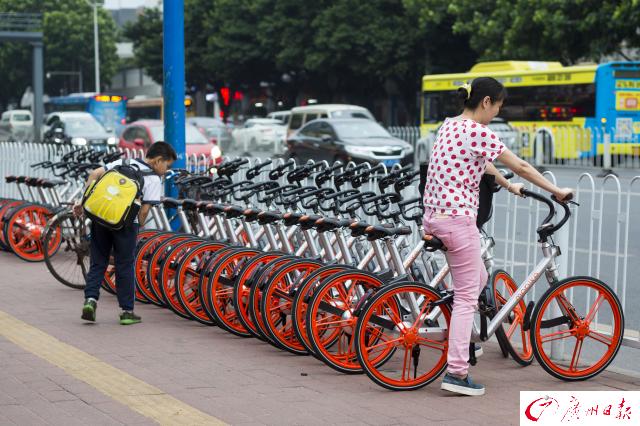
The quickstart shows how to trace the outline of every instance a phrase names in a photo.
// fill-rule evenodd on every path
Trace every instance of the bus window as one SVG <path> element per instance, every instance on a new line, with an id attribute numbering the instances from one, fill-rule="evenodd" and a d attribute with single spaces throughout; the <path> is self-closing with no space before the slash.
<path id="1" fill-rule="evenodd" d="M 508 95 L 501 109 L 499 116 L 509 121 L 565 121 L 570 120 L 574 117 L 591 117 L 595 115 L 595 84 L 576 84 L 574 85 L 560 85 L 517 87 L 511 87 L 507 89 Z"/>
<path id="2" fill-rule="evenodd" d="M 447 117 L 453 117 L 459 115 L 462 110 L 461 104 L 456 91 L 441 91 L 437 92 L 424 92 L 424 123 L 437 123 L 442 121 Z"/>

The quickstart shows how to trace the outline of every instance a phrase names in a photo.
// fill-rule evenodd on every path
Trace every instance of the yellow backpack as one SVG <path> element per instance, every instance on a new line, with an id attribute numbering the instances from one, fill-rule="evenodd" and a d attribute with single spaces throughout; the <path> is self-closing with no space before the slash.
<path id="1" fill-rule="evenodd" d="M 107 171 L 104 175 L 89 186 L 84 194 L 82 203 L 85 214 L 93 221 L 112 230 L 118 230 L 133 223 L 140 209 L 140 198 L 144 184 L 144 175 L 155 174 L 152 170 L 142 171 L 130 164 L 127 158 L 122 164 Z"/>

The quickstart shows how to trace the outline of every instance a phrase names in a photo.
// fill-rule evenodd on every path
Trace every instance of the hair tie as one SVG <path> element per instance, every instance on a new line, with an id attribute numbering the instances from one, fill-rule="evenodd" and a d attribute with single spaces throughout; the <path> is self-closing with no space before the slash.
<path id="1" fill-rule="evenodd" d="M 471 85 L 468 83 L 466 83 L 461 86 L 461 87 L 465 89 L 467 93 L 467 95 L 466 99 L 468 100 L 471 96 Z"/>

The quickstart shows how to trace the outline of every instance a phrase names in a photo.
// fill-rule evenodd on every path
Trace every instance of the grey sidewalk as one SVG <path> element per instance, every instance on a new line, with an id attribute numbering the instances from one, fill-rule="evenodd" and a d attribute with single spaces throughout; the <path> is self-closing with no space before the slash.
<path id="1" fill-rule="evenodd" d="M 85 324 L 79 318 L 83 297 L 81 292 L 68 289 L 51 278 L 44 264 L 29 264 L 8 253 L 0 252 L 0 310 L 159 389 L 191 406 L 231 424 L 439 424 L 454 425 L 477 424 L 518 424 L 519 390 L 634 390 L 640 388 L 640 379 L 609 372 L 589 381 L 576 384 L 561 382 L 548 375 L 536 363 L 524 369 L 511 360 L 502 358 L 496 345 L 486 344 L 483 356 L 471 371 L 475 380 L 486 385 L 487 393 L 484 397 L 468 398 L 443 395 L 438 382 L 416 392 L 394 393 L 380 388 L 364 376 L 340 375 L 311 357 L 298 357 L 278 350 L 255 339 L 238 338 L 214 327 L 208 327 L 179 318 L 170 311 L 138 303 L 136 310 L 143 318 L 143 324 L 124 328 L 117 323 L 117 305 L 115 297 L 103 293 L 98 310 L 98 321 L 95 325 Z M 141 415 L 42 359 L 0 337 L 0 424 L 152 424 L 152 420 Z"/>

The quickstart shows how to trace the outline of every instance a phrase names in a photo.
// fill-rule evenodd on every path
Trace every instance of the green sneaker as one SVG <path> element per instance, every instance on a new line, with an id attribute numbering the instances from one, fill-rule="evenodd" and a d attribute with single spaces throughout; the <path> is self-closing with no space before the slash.
<path id="1" fill-rule="evenodd" d="M 97 305 L 97 301 L 93 298 L 89 298 L 85 300 L 85 302 L 82 311 L 81 319 L 88 321 L 95 322 L 96 316 Z"/>
<path id="2" fill-rule="evenodd" d="M 141 322 L 141 317 L 136 315 L 131 311 L 123 311 L 120 315 L 120 324 L 123 325 L 129 325 L 139 323 Z"/>

